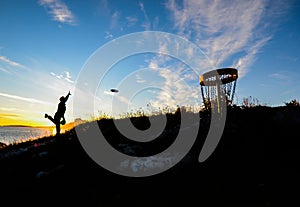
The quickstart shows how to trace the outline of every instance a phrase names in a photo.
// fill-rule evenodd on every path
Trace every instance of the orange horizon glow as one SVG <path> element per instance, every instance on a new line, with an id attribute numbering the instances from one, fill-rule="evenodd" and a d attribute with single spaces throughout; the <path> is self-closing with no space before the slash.
<path id="1" fill-rule="evenodd" d="M 30 120 L 20 119 L 13 119 L 4 117 L 0 117 L 0 126 L 20 126 L 37 127 L 54 128 L 55 128 L 55 125 L 50 122 L 49 121 L 49 120 L 42 121 L 29 119 Z M 68 130 L 74 127 L 74 123 L 72 122 L 62 125 L 61 128 L 63 130 Z M 47 123 L 48 122 L 50 123 Z"/>
<path id="2" fill-rule="evenodd" d="M 44 122 L 29 120 L 20 119 L 16 120 L 17 119 L 13 119 L 2 117 L 0 117 L 0 126 L 5 126 L 18 125 L 34 127 L 51 127 L 51 124 L 45 124 Z"/>

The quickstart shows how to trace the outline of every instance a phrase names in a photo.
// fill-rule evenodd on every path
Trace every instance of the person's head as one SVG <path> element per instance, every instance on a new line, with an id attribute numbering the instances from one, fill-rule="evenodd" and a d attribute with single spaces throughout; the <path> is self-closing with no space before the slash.
<path id="1" fill-rule="evenodd" d="M 62 98 L 61 96 L 59 100 L 62 102 L 66 101 L 65 100 L 65 97 L 63 95 Z"/>

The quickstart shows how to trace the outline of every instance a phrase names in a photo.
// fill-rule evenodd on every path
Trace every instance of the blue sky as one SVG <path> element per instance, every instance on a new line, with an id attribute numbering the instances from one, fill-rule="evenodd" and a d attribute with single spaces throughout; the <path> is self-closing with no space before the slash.
<path id="1" fill-rule="evenodd" d="M 200 73 L 214 68 L 235 67 L 239 70 L 235 102 L 241 104 L 243 98 L 251 96 L 257 98 L 261 104 L 272 106 L 284 105 L 284 103 L 293 99 L 299 100 L 300 78 L 299 64 L 300 52 L 300 28 L 299 1 L 263 0 L 250 0 L 246 1 L 230 0 L 219 1 L 195 0 L 136 1 L 132 0 L 98 0 L 75 1 L 67 0 L 9 0 L 0 2 L 0 124 L 21 124 L 52 125 L 43 118 L 44 113 L 54 114 L 57 106 L 59 97 L 75 90 L 77 77 L 89 58 L 100 48 L 116 39 L 135 32 L 152 31 L 159 31 L 178 35 L 197 45 L 203 52 L 209 61 L 202 63 Z M 96 105 L 95 110 L 104 113 L 111 113 L 112 97 L 129 105 L 125 110 L 116 111 L 120 114 L 143 107 L 146 111 L 147 102 L 154 108 L 181 105 L 201 105 L 201 100 L 198 74 L 193 73 L 189 66 L 167 56 L 154 54 L 140 54 L 120 60 L 100 82 L 96 94 Z M 127 82 L 137 85 L 147 82 L 155 83 L 157 87 L 142 90 L 134 96 L 128 97 L 110 93 L 109 88 L 119 85 L 125 78 Z M 70 121 L 77 117 L 73 117 L 73 95 L 67 104 L 68 110 L 65 118 Z M 203 57 L 194 57 L 195 61 L 201 62 Z M 82 117 L 89 116 L 82 110 Z M 178 79 L 185 79 L 186 83 L 181 83 Z"/>

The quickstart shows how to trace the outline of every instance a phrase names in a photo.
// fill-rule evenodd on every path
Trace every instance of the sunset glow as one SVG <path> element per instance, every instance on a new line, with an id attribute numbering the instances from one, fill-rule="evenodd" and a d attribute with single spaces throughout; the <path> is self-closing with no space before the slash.
<path id="1" fill-rule="evenodd" d="M 100 48 L 116 39 L 136 32 L 159 31 L 181 36 L 199 47 L 207 59 L 196 58 L 191 48 L 185 48 L 186 55 L 200 64 L 195 73 L 191 73 L 189 66 L 174 58 L 163 55 L 168 48 L 165 42 L 160 42 L 160 54 L 138 54 L 119 60 L 99 82 L 99 86 L 94 95 L 95 114 L 86 114 L 82 105 L 82 113 L 73 117 L 73 94 L 67 102 L 66 121 L 71 124 L 77 117 L 86 120 L 101 114 L 123 114 L 141 109 L 145 111 L 154 110 L 162 107 L 191 106 L 198 107 L 202 105 L 199 82 L 199 74 L 209 70 L 225 67 L 237 68 L 239 72 L 236 94 L 233 103 L 241 105 L 244 97 L 256 97 L 262 105 L 278 106 L 293 99 L 300 99 L 299 93 L 300 87 L 299 81 L 300 75 L 298 70 L 300 44 L 299 1 L 283 1 L 279 0 L 269 1 L 205 1 L 175 0 L 153 1 L 111 1 L 105 0 L 93 1 L 35 0 L 21 1 L 0 1 L 0 126 L 9 125 L 54 126 L 51 122 L 43 117 L 45 112 L 54 117 L 60 97 L 65 95 L 69 91 L 74 92 L 77 78 L 88 59 Z M 122 91 L 113 94 L 109 89 L 116 88 L 130 74 L 132 78 L 127 84 L 160 83 L 161 88 L 154 90 L 144 90 L 130 98 L 120 96 Z M 112 111 L 111 102 L 113 98 L 128 105 L 127 111 Z M 183 83 L 187 84 L 192 90 L 188 91 Z M 175 101 L 174 94 L 181 96 Z M 116 51 L 110 51 L 112 58 Z M 117 50 L 122 51 L 124 47 Z"/>

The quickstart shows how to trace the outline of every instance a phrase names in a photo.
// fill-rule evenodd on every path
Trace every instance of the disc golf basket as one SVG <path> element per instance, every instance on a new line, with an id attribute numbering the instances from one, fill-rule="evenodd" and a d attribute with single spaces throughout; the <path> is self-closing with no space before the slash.
<path id="1" fill-rule="evenodd" d="M 231 105 L 234 95 L 236 86 L 236 82 L 238 77 L 238 73 L 237 69 L 233 68 L 222 68 L 220 69 L 213 70 L 205 73 L 200 76 L 200 80 L 201 92 L 204 105 L 206 109 L 211 108 L 217 108 L 219 112 L 220 111 L 221 101 L 226 101 L 227 105 Z"/>

